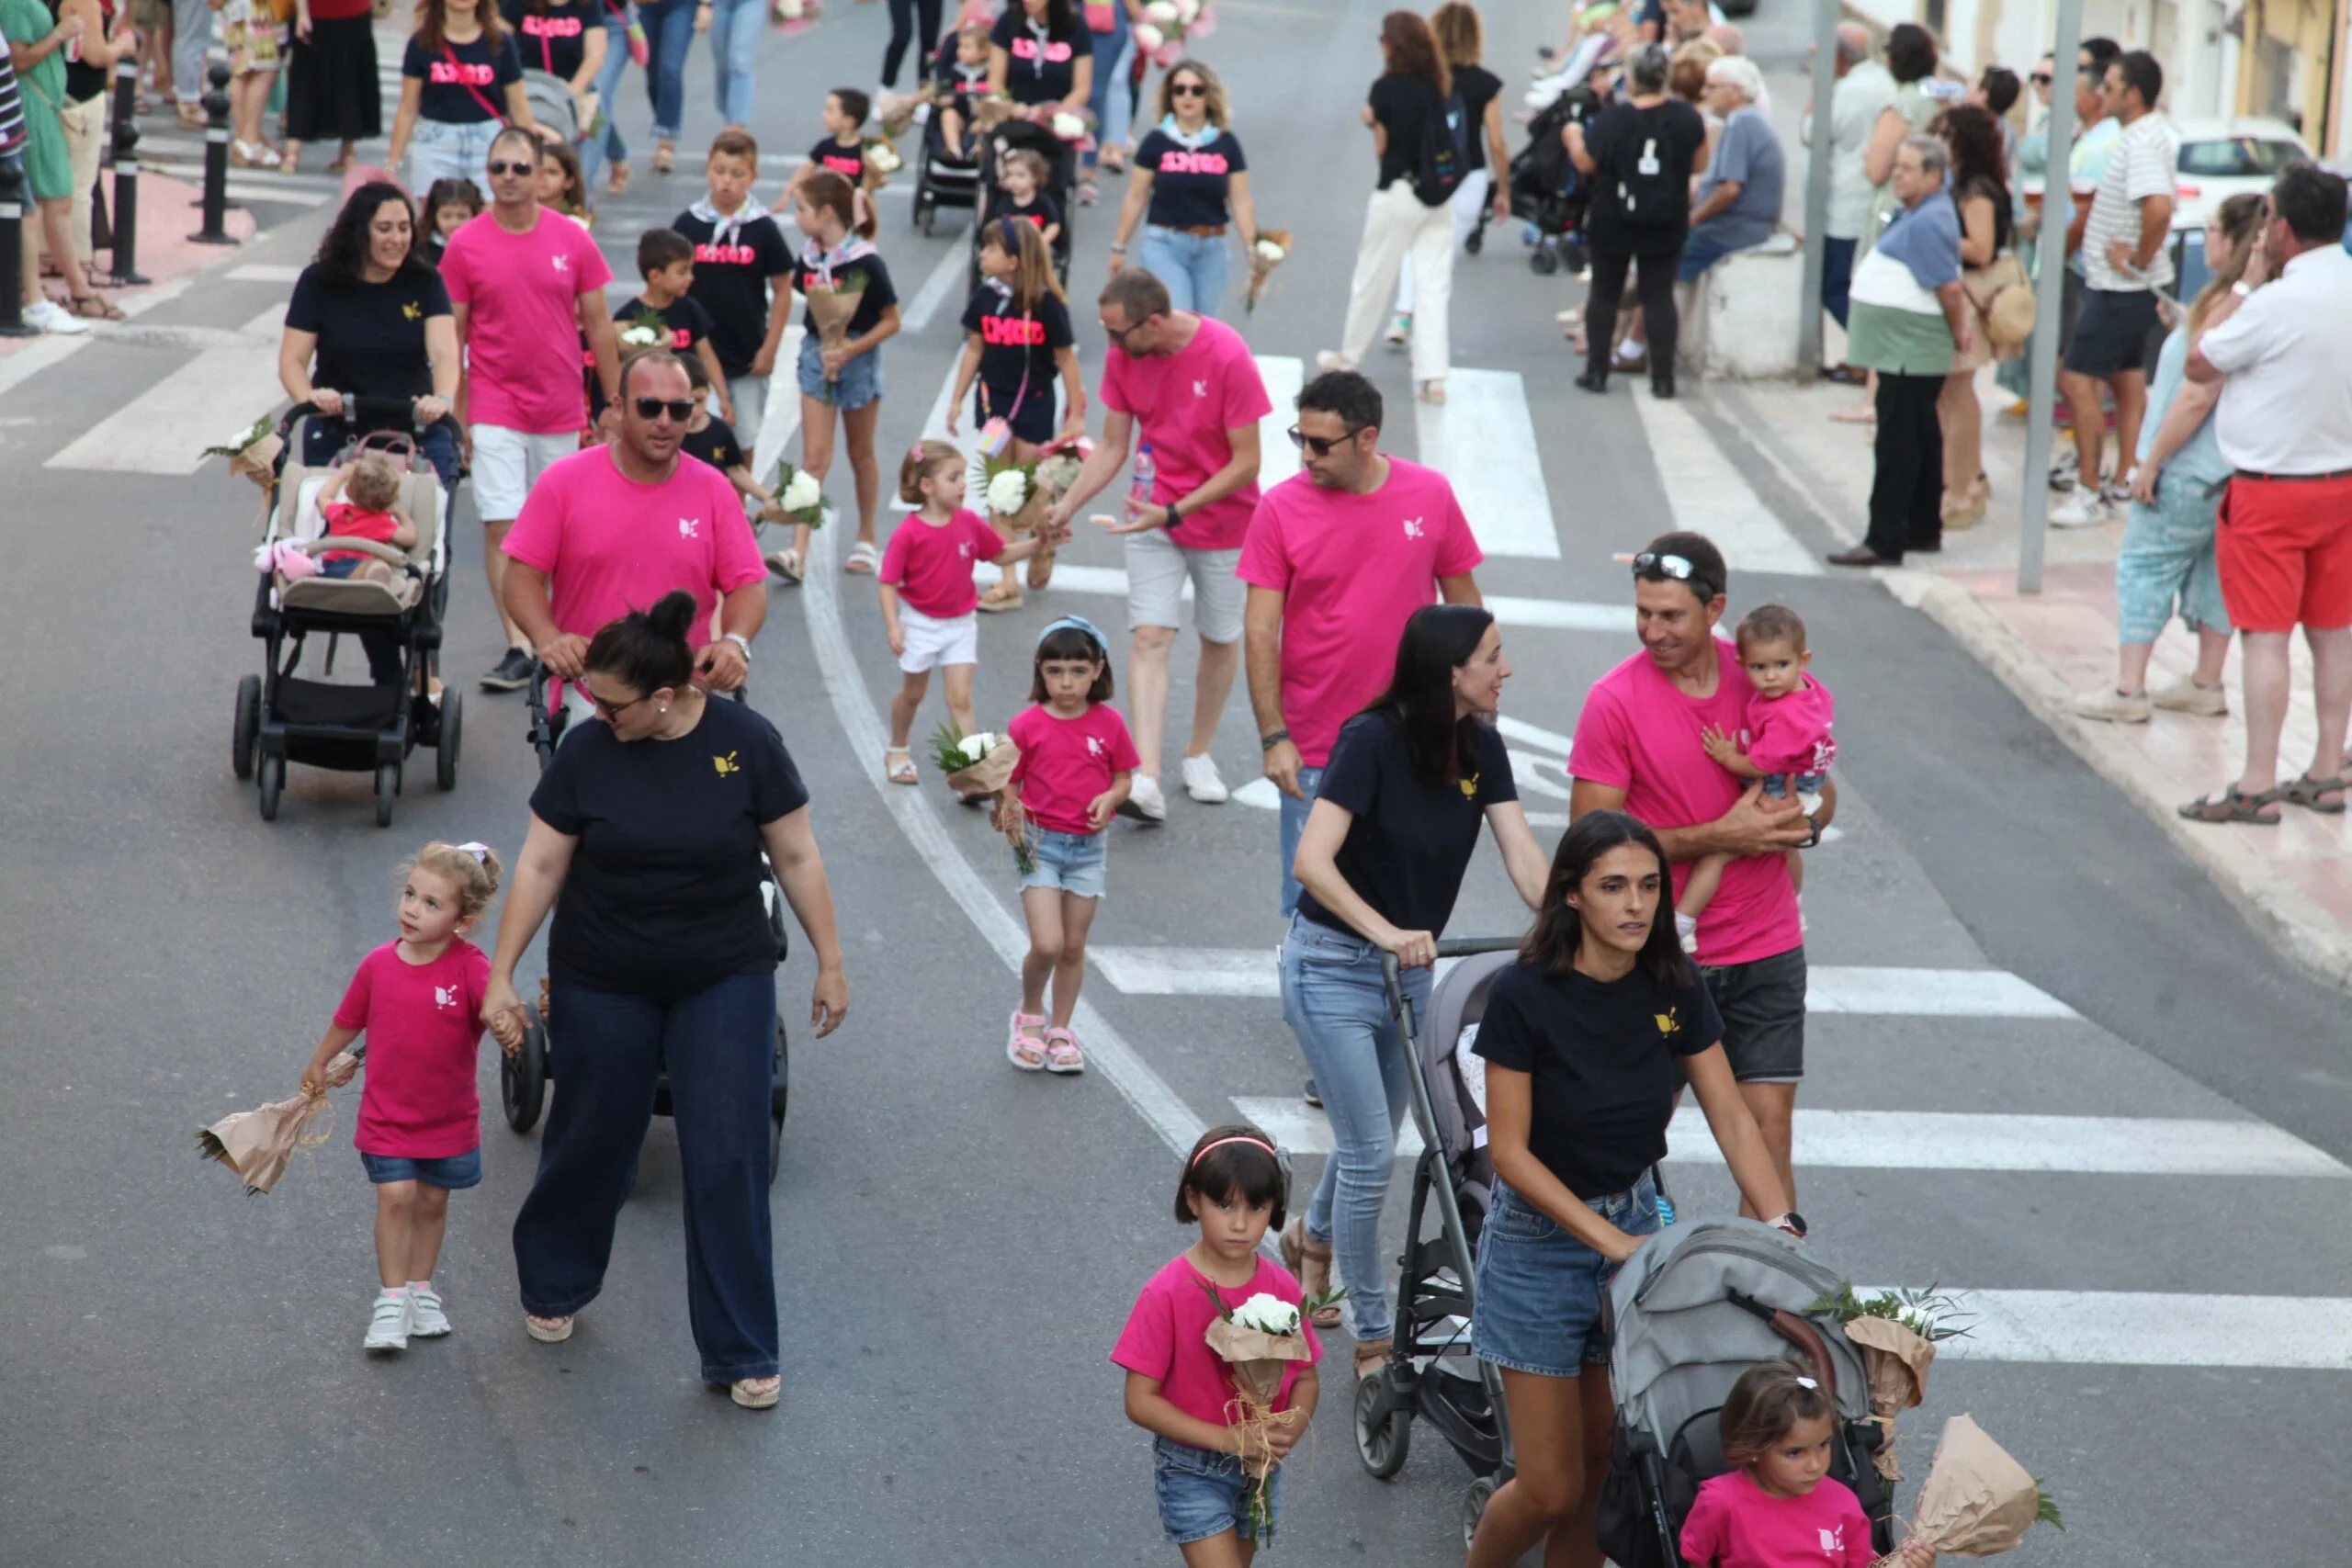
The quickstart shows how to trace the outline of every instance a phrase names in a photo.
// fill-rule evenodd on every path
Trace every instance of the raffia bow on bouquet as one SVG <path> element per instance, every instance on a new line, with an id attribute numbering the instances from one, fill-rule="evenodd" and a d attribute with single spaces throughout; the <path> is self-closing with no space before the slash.
<path id="1" fill-rule="evenodd" d="M 1964 1414 L 1950 1418 L 1941 1434 L 1908 1531 L 1907 1540 L 1920 1543 L 1939 1553 L 1979 1558 L 2016 1550 L 2027 1530 L 2039 1521 L 2064 1530 L 2061 1510 L 2023 1467 Z M 1901 1552 L 1880 1559 L 1873 1568 L 1899 1568 Z"/>
<path id="2" fill-rule="evenodd" d="M 269 1192 L 299 1149 L 320 1146 L 331 1136 L 333 1109 L 325 1090 L 306 1088 L 295 1097 L 230 1115 L 196 1134 L 199 1157 L 225 1164 L 242 1179 L 248 1196 Z M 342 1052 L 329 1062 L 324 1074 L 328 1085 L 348 1083 L 365 1052 Z"/>
<path id="3" fill-rule="evenodd" d="M 1228 1308 L 1214 1284 L 1201 1280 L 1216 1312 L 1206 1330 L 1205 1342 L 1229 1367 L 1238 1393 L 1227 1404 L 1227 1424 L 1240 1430 L 1244 1469 L 1250 1479 L 1244 1496 L 1253 1541 L 1264 1542 L 1272 1532 L 1267 1483 L 1278 1463 L 1265 1438 L 1270 1428 L 1288 1418 L 1273 1407 L 1291 1363 L 1308 1360 L 1314 1355 L 1303 1330 L 1306 1313 L 1338 1300 L 1345 1292 L 1326 1293 L 1296 1305 L 1265 1292 L 1255 1293 L 1237 1307 Z"/>

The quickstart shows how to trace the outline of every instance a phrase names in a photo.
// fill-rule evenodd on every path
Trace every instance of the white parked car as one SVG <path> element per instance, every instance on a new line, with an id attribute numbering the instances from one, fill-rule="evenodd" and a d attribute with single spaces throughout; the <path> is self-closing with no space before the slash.
<path id="1" fill-rule="evenodd" d="M 2292 126 L 2273 118 L 2186 119 L 2174 124 L 2177 136 L 2177 194 L 2172 227 L 2202 229 L 2223 200 L 2241 192 L 2267 193 L 2279 172 L 2294 162 L 2311 159 L 2312 154 Z"/>

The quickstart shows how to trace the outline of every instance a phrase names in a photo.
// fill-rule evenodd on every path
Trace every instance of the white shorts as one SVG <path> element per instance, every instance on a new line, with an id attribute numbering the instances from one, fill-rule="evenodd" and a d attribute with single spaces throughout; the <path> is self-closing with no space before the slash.
<path id="1" fill-rule="evenodd" d="M 549 465 L 580 450 L 578 433 L 533 434 L 477 423 L 470 427 L 472 445 L 471 479 L 478 513 L 488 524 L 510 523 L 517 517 L 532 487 Z"/>
<path id="2" fill-rule="evenodd" d="M 1201 637 L 1212 643 L 1234 643 L 1242 637 L 1246 586 L 1238 576 L 1240 549 L 1190 550 L 1176 544 L 1164 528 L 1129 536 L 1126 543 L 1130 629 L 1145 626 L 1175 628 L 1181 626 L 1180 608 L 1182 589 L 1189 576 L 1195 596 L 1194 618 Z"/>
<path id="3" fill-rule="evenodd" d="M 923 673 L 936 667 L 977 664 L 977 614 L 972 611 L 953 618 L 933 618 L 901 603 L 898 610 L 906 649 L 899 659 L 899 668 L 906 673 Z"/>

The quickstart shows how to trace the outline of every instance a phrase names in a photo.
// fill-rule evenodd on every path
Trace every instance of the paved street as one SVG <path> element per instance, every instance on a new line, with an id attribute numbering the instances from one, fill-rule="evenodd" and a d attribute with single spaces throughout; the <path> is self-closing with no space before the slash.
<path id="1" fill-rule="evenodd" d="M 854 1010 L 831 1039 L 808 1039 L 806 951 L 784 973 L 793 1093 L 775 1206 L 786 1362 L 781 1408 L 755 1416 L 701 1385 L 686 1324 L 675 1138 L 656 1123 L 603 1295 L 560 1348 L 524 1338 L 507 1232 L 538 1149 L 498 1119 L 494 1053 L 483 1054 L 485 1184 L 455 1199 L 440 1279 L 458 1332 L 390 1359 L 363 1358 L 372 1198 L 349 1141 L 357 1091 L 339 1096 L 334 1137 L 259 1200 L 192 1156 L 198 1125 L 292 1089 L 360 954 L 391 936 L 392 868 L 428 837 L 519 847 L 535 767 L 519 701 L 470 689 L 498 652 L 469 495 L 456 513 L 447 672 L 468 705 L 459 787 L 445 795 L 413 765 L 391 829 L 375 829 L 365 778 L 295 768 L 275 824 L 228 769 L 232 690 L 260 657 L 248 633 L 258 491 L 196 453 L 275 405 L 277 320 L 332 208 L 332 183 L 250 173 L 259 238 L 131 322 L 0 377 L 0 1562 L 31 1568 L 194 1563 L 1164 1565 L 1145 1434 L 1124 1419 L 1109 1350 L 1138 1286 L 1189 1238 L 1168 1217 L 1180 1154 L 1204 1124 L 1251 1115 L 1294 1148 L 1301 1202 L 1329 1144 L 1273 994 L 1277 823 L 1266 785 L 1209 808 L 1174 795 L 1165 828 L 1118 824 L 1080 1030 L 1093 1065 L 1079 1080 L 1012 1073 L 1001 1050 L 1024 937 L 1004 846 L 941 787 L 883 781 L 881 716 L 898 682 L 870 581 L 840 574 L 841 529 L 820 533 L 808 587 L 776 591 L 752 682 L 806 774 L 842 917 Z M 1464 493 L 1514 666 L 1502 730 L 1545 847 L 1565 823 L 1568 741 L 1588 684 L 1634 648 L 1625 569 L 1611 559 L 1670 526 L 1702 528 L 1726 547 L 1734 613 L 1778 598 L 1807 617 L 1818 674 L 1839 696 L 1839 824 L 1807 871 L 1814 1011 L 1796 1156 L 1814 1249 L 1860 1285 L 1940 1285 L 1977 1316 L 1902 1428 L 1915 1485 L 1943 1416 L 1971 1411 L 2065 1506 L 2016 1561 L 2075 1568 L 2345 1562 L 2339 1434 L 2352 1420 L 2352 1079 L 2343 994 L 2302 979 L 2132 805 L 2083 765 L 1940 629 L 1867 581 L 1823 576 L 1820 515 L 1704 396 L 1583 395 L 1551 317 L 1582 290 L 1531 273 L 1512 231 L 1456 269 L 1451 404 L 1417 408 L 1403 355 L 1374 351 L 1395 452 L 1445 466 Z M 1267 479 L 1290 471 L 1288 392 L 1337 334 L 1372 165 L 1357 119 L 1381 6 L 1227 0 L 1204 54 L 1227 72 L 1263 222 L 1296 231 L 1295 254 L 1244 330 L 1273 390 Z M 1455 1563 L 1464 1468 L 1426 1427 L 1402 1476 L 1374 1482 L 1352 1452 L 1340 1335 L 1316 1427 L 1286 1472 L 1280 1565 Z M 966 237 L 910 226 L 911 162 L 879 203 L 909 329 L 886 347 L 885 462 L 935 425 L 959 344 Z M 837 1 L 813 32 L 765 39 L 758 122 L 768 199 L 809 142 L 826 87 L 873 83 L 883 9 Z M 1023 612 L 982 619 L 978 715 L 998 728 L 1023 705 L 1036 629 L 1069 608 L 1117 628 L 1125 583 L 1115 542 L 1082 537 Z M 636 236 L 700 195 L 710 64 L 696 50 L 680 170 L 606 204 L 596 235 L 632 293 Z M 1078 210 L 1074 310 L 1091 389 L 1104 349 L 1092 312 L 1115 208 Z M 1480 849 L 1452 934 L 1514 933 L 1524 917 L 1489 843 Z M 1700 1128 L 1679 1130 L 1671 1177 L 1684 1213 L 1723 1212 L 1734 1195 Z M 1802 106 L 1795 7 L 1768 0 L 1750 43 Z M 1515 103 L 1537 17 L 1495 5 L 1489 54 Z M 1229 784 L 1256 777 L 1257 737 L 1238 694 L 1215 751 Z M 762 453 L 798 452 L 787 395 L 774 400 Z M 643 127 L 642 83 L 631 73 L 622 123 Z M 1188 630 L 1172 710 L 1190 713 Z"/>

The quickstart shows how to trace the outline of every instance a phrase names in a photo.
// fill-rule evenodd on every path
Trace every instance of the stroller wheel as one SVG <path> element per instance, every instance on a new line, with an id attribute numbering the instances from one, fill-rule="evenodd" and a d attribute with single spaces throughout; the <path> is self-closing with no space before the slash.
<path id="1" fill-rule="evenodd" d="M 1485 1508 L 1496 1491 L 1498 1483 L 1493 1476 L 1481 1476 L 1470 1483 L 1464 1494 L 1460 1507 L 1460 1517 L 1465 1551 L 1471 1545 Z"/>
<path id="2" fill-rule="evenodd" d="M 1464 249 L 1467 254 L 1476 255 L 1482 252 L 1484 240 L 1484 225 L 1474 229 L 1464 239 Z"/>
<path id="3" fill-rule="evenodd" d="M 439 789 L 446 792 L 456 788 L 462 728 L 461 694 L 454 687 L 445 687 L 439 713 L 435 750 L 435 781 Z"/>
<path id="4" fill-rule="evenodd" d="M 513 1056 L 501 1053 L 501 1086 L 503 1109 L 511 1129 L 526 1134 L 535 1126 L 542 1111 L 548 1068 L 547 1035 L 537 1009 L 526 1005 L 524 1040 Z"/>
<path id="5" fill-rule="evenodd" d="M 392 821 L 395 799 L 399 792 L 399 769 L 396 763 L 386 762 L 378 764 L 375 774 L 376 824 L 380 828 L 389 827 Z"/>
<path id="6" fill-rule="evenodd" d="M 1530 254 L 1530 265 L 1533 271 L 1540 276 L 1552 276 L 1559 270 L 1560 260 L 1556 253 L 1547 245 L 1540 245 Z"/>
<path id="7" fill-rule="evenodd" d="M 1358 1454 L 1366 1471 L 1376 1479 L 1389 1480 L 1402 1469 L 1408 1456 L 1412 1413 L 1410 1404 L 1397 1399 L 1385 1370 L 1358 1381 L 1353 1406 L 1353 1427 Z"/>
<path id="8" fill-rule="evenodd" d="M 256 767 L 259 783 L 259 813 L 264 821 L 274 821 L 277 815 L 285 775 L 286 761 L 282 756 L 264 755 L 259 758 Z"/>
<path id="9" fill-rule="evenodd" d="M 260 716 L 261 684 L 259 676 L 248 675 L 240 680 L 236 692 L 232 734 L 232 772 L 239 781 L 250 780 L 254 775 Z"/>

